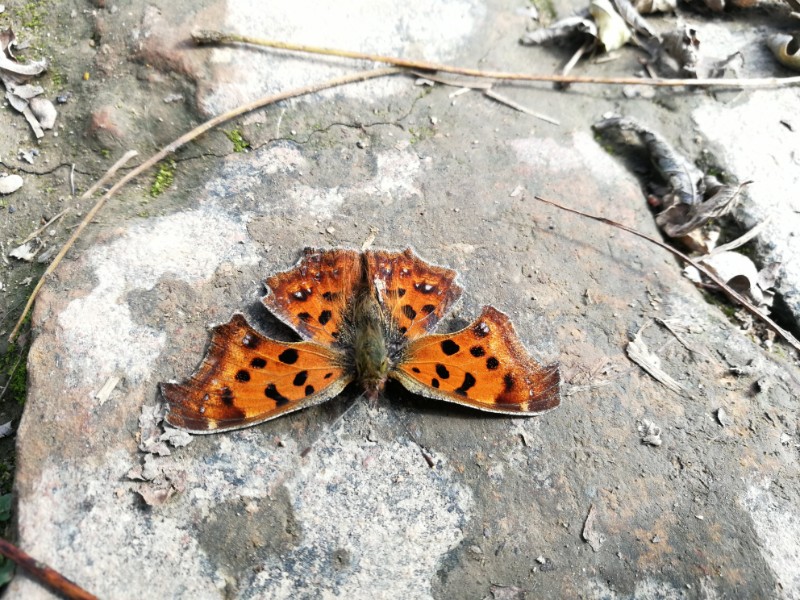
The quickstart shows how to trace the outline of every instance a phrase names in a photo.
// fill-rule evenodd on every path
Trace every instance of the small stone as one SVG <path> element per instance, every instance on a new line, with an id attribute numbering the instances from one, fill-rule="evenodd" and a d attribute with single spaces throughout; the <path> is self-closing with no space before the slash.
<path id="1" fill-rule="evenodd" d="M 16 174 L 12 174 L 5 177 L 0 178 L 0 194 L 8 195 L 14 192 L 21 188 L 24 183 L 22 177 Z"/>
<path id="2" fill-rule="evenodd" d="M 334 227 L 330 226 L 328 227 L 327 227 L 325 231 L 329 234 L 333 234 L 336 231 Z"/>

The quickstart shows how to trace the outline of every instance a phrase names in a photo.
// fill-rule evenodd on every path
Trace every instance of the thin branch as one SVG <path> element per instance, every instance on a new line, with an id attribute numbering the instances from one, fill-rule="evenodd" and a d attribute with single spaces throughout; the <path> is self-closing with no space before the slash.
<path id="1" fill-rule="evenodd" d="M 97 600 L 97 597 L 82 588 L 50 567 L 32 557 L 14 545 L 0 537 L 0 554 L 11 560 L 22 569 L 33 579 L 40 584 L 56 592 L 63 597 L 69 600 Z"/>
<path id="2" fill-rule="evenodd" d="M 301 52 L 386 63 L 399 67 L 416 70 L 444 72 L 476 77 L 504 80 L 552 82 L 571 84 L 576 83 L 630 85 L 642 85 L 666 87 L 681 87 L 766 88 L 778 88 L 800 84 L 800 76 L 777 78 L 722 79 L 716 78 L 673 79 L 660 78 L 646 79 L 634 77 L 587 77 L 551 74 L 532 74 L 496 71 L 487 71 L 430 62 L 344 50 L 289 43 L 215 31 L 199 31 L 191 34 L 197 45 L 243 43 L 296 52 Z"/>
<path id="3" fill-rule="evenodd" d="M 87 199 L 94 195 L 97 190 L 109 180 L 113 177 L 115 173 L 131 159 L 138 155 L 138 152 L 134 150 L 129 150 L 109 168 L 105 174 L 81 196 L 81 199 Z"/>
<path id="4" fill-rule="evenodd" d="M 66 214 L 70 210 L 69 206 L 61 211 L 53 217 L 42 226 L 27 236 L 19 245 L 22 245 L 33 239 L 45 230 L 56 221 Z"/>
<path id="5" fill-rule="evenodd" d="M 32 307 L 34 301 L 46 279 L 55 269 L 86 227 L 95 217 L 107 200 L 127 183 L 156 164 L 164 158 L 204 133 L 225 122 L 249 112 L 286 99 L 318 92 L 333 87 L 401 73 L 400 69 L 384 68 L 355 73 L 268 96 L 262 98 L 215 117 L 183 135 L 163 148 L 157 153 L 124 176 L 102 196 L 98 200 L 78 226 L 40 278 L 29 298 L 17 323 L 9 337 L 9 341 L 13 341 L 18 333 L 23 321 Z"/>
<path id="6" fill-rule="evenodd" d="M 705 275 L 725 291 L 727 295 L 737 302 L 755 317 L 763 322 L 771 329 L 797 350 L 800 351 L 800 342 L 789 332 L 781 327 L 740 294 L 733 289 L 717 275 L 700 263 L 674 248 L 662 242 L 626 226 L 606 218 L 592 215 L 564 206 L 553 201 L 542 198 L 538 196 L 533 196 L 536 200 L 553 206 L 562 210 L 604 223 L 623 230 L 646 240 L 666 250 L 697 269 Z"/>
<path id="7" fill-rule="evenodd" d="M 506 105 L 520 112 L 527 114 L 554 125 L 560 125 L 559 121 L 546 115 L 534 111 L 504 96 L 490 88 L 483 91 L 484 95 L 498 102 Z"/>

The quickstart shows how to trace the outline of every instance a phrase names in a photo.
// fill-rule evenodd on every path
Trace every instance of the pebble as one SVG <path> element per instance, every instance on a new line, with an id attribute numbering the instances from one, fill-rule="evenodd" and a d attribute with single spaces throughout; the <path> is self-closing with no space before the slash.
<path id="1" fill-rule="evenodd" d="M 4 177 L 0 178 L 0 194 L 10 194 L 16 191 L 21 188 L 23 184 L 23 180 L 21 176 L 14 174 Z"/>
<path id="2" fill-rule="evenodd" d="M 45 98 L 35 97 L 30 100 L 30 107 L 43 129 L 49 130 L 54 127 L 57 114 L 56 108 L 51 101 Z"/>

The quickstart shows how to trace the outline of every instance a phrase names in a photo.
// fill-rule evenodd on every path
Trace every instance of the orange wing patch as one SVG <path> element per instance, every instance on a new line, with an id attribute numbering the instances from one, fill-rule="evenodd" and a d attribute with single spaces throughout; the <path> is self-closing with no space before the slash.
<path id="1" fill-rule="evenodd" d="M 538 414 L 556 407 L 560 404 L 560 378 L 557 365 L 543 366 L 530 356 L 518 338 L 507 316 L 492 307 L 485 307 L 480 317 L 467 328 L 452 334 L 426 336 L 409 343 L 404 359 L 390 374 L 412 392 L 423 396 L 462 404 L 486 411 L 522 415 Z"/>
<path id="2" fill-rule="evenodd" d="M 329 345 L 335 342 L 340 332 L 345 309 L 362 280 L 361 254 L 352 250 L 318 250 L 306 248 L 300 262 L 290 270 L 273 275 L 265 281 L 269 292 L 262 300 L 263 304 L 282 321 L 294 329 L 302 338 Z"/>
<path id="3" fill-rule="evenodd" d="M 237 429 L 259 423 L 327 400 L 339 394 L 350 381 L 341 366 L 338 352 L 312 342 L 285 343 L 269 339 L 254 330 L 241 314 L 235 314 L 229 322 L 214 329 L 210 348 L 202 364 L 190 379 L 181 384 L 161 383 L 161 390 L 170 407 L 165 421 L 173 426 L 199 433 L 209 433 Z"/>
<path id="4" fill-rule="evenodd" d="M 409 248 L 402 252 L 372 251 L 366 252 L 367 280 L 374 287 L 380 303 L 395 322 L 400 331 L 409 339 L 415 339 L 434 329 L 461 295 L 463 289 L 454 282 L 457 274 L 453 270 L 427 263 L 418 258 Z"/>

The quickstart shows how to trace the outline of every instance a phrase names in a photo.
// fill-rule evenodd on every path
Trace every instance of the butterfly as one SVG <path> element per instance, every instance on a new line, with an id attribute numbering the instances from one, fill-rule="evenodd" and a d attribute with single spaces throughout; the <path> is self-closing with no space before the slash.
<path id="1" fill-rule="evenodd" d="M 558 364 L 543 366 L 527 353 L 506 314 L 488 305 L 471 325 L 455 333 L 430 334 L 462 294 L 453 270 L 427 263 L 408 249 L 402 252 L 306 248 L 296 267 L 266 278 L 267 295 L 261 301 L 275 316 L 295 331 L 303 341 L 286 342 L 270 339 L 253 329 L 242 314 L 234 314 L 229 322 L 215 327 L 207 354 L 197 371 L 183 383 L 160 383 L 160 390 L 168 406 L 166 421 L 173 426 L 196 433 L 224 432 L 250 426 L 329 400 L 341 393 L 348 384 L 357 382 L 370 400 L 375 401 L 389 379 L 397 380 L 409 391 L 428 398 L 452 402 L 485 411 L 514 415 L 536 415 L 560 405 L 560 377 Z"/>

